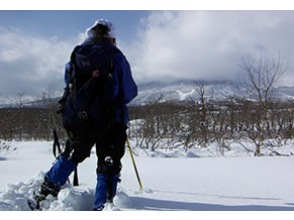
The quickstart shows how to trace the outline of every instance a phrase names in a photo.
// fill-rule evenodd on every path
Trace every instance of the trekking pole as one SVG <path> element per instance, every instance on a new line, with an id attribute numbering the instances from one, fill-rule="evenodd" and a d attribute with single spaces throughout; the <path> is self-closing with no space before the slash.
<path id="1" fill-rule="evenodd" d="M 143 188 L 139 175 L 135 162 L 131 147 L 129 142 L 128 137 L 126 140 L 127 144 L 130 154 L 131 158 L 134 168 L 136 175 L 140 188 L 141 191 Z"/>
<path id="2" fill-rule="evenodd" d="M 54 139 L 53 144 L 53 154 L 56 160 L 57 159 L 58 159 L 59 156 L 62 152 L 60 145 L 60 143 L 58 137 L 56 128 L 54 128 L 53 131 L 53 135 Z M 57 148 L 58 153 L 57 155 L 56 149 Z"/>

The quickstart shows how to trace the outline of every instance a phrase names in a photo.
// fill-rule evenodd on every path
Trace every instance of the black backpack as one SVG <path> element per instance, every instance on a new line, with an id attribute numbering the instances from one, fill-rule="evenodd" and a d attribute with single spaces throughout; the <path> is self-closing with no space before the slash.
<path id="1" fill-rule="evenodd" d="M 115 115 L 115 98 L 113 93 L 116 85 L 113 76 L 113 53 L 121 53 L 118 48 L 108 43 L 107 43 L 102 46 L 97 44 L 77 46 L 72 52 L 68 70 L 66 71 L 68 82 L 63 97 L 59 102 L 62 107 L 63 124 L 64 128 L 69 130 L 95 128 L 105 128 L 113 124 Z"/>

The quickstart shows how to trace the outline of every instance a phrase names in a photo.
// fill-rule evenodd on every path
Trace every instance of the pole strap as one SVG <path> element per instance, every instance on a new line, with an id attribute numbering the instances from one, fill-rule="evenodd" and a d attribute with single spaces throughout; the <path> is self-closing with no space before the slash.
<path id="1" fill-rule="evenodd" d="M 54 129 L 53 132 L 54 139 L 53 144 L 53 154 L 56 159 L 57 159 L 60 154 L 62 153 L 59 140 L 58 137 L 56 129 Z M 58 151 L 58 155 L 57 153 L 56 151 Z"/>

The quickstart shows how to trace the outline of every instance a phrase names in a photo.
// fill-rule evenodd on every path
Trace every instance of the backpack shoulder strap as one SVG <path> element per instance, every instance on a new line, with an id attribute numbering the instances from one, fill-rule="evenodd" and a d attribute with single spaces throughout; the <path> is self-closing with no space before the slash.
<path id="1" fill-rule="evenodd" d="M 72 52 L 70 58 L 69 66 L 69 70 L 67 71 L 68 85 L 69 87 L 72 86 L 71 84 L 75 83 L 73 82 L 74 78 L 73 80 L 74 76 L 73 75 L 76 63 L 75 65 L 75 56 L 76 58 L 75 54 L 76 52 L 80 47 L 81 46 L 76 46 Z"/>

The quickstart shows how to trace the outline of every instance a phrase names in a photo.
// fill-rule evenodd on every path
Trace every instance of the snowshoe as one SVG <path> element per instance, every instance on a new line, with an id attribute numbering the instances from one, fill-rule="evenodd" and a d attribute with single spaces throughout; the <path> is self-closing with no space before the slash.
<path id="1" fill-rule="evenodd" d="M 28 205 L 31 210 L 42 210 L 42 203 L 46 202 L 47 196 L 51 196 L 56 198 L 60 190 L 60 187 L 55 186 L 51 183 L 50 182 L 46 176 L 40 188 L 40 190 L 35 191 L 33 196 L 27 200 Z"/>
<path id="2" fill-rule="evenodd" d="M 28 199 L 27 203 L 28 203 L 29 208 L 32 210 L 41 210 L 40 205 L 41 202 L 46 199 L 46 196 L 42 194 L 38 191 L 36 191 L 33 196 L 32 198 Z"/>

